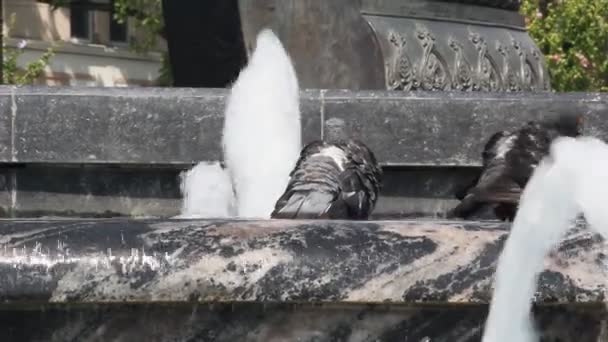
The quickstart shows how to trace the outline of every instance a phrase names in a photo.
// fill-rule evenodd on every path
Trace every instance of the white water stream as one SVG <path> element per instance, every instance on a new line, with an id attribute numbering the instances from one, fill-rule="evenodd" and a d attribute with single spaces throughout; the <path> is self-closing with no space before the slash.
<path id="1" fill-rule="evenodd" d="M 560 138 L 553 143 L 550 154 L 536 169 L 521 197 L 520 206 L 507 241 L 498 262 L 494 293 L 484 333 L 483 342 L 534 342 L 539 340 L 530 316 L 531 304 L 536 288 L 538 274 L 543 270 L 545 257 L 551 248 L 557 245 L 579 213 L 583 213 L 588 224 L 608 239 L 608 210 L 604 204 L 608 196 L 608 145 L 597 139 L 588 137 L 575 138 Z"/>

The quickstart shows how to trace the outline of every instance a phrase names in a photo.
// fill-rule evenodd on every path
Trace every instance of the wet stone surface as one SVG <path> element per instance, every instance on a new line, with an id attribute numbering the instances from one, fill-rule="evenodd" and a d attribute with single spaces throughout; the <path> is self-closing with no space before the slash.
<path id="1" fill-rule="evenodd" d="M 494 222 L 416 220 L 412 221 L 272 221 L 111 220 L 0 220 L 0 297 L 3 301 L 23 303 L 42 300 L 55 303 L 168 301 L 175 302 L 197 302 L 225 301 L 379 303 L 488 303 L 496 262 L 508 233 L 509 224 Z M 607 253 L 604 240 L 580 227 L 571 233 L 547 259 L 539 281 L 537 303 L 585 303 L 603 301 L 607 291 L 605 282 L 606 266 L 602 260 Z"/>
<path id="2" fill-rule="evenodd" d="M 487 307 L 482 305 L 453 307 L 439 306 L 420 308 L 392 305 L 310 305 L 246 303 L 236 304 L 205 304 L 185 303 L 180 305 L 158 303 L 154 304 L 70 305 L 35 305 L 24 308 L 0 308 L 0 339 L 4 341 L 202 341 L 228 342 L 237 341 L 281 342 L 286 341 L 317 342 L 400 342 L 404 341 L 441 342 L 477 342 L 481 340 Z M 535 308 L 536 325 L 541 331 L 541 342 L 588 342 L 605 341 L 606 335 L 603 322 L 606 318 L 606 310 L 601 304 L 587 307 L 570 307 L 554 306 Z"/>
<path id="3" fill-rule="evenodd" d="M 417 220 L 413 221 L 311 221 L 181 220 L 66 219 L 60 220 L 0 220 L 0 341 L 294 341 L 346 341 L 353 342 L 402 341 L 475 342 L 481 339 L 497 259 L 508 234 L 509 224 L 494 222 Z M 603 239 L 587 230 L 583 223 L 579 223 L 547 258 L 539 281 L 534 314 L 544 342 L 593 342 L 606 340 L 605 280 L 607 251 Z"/>

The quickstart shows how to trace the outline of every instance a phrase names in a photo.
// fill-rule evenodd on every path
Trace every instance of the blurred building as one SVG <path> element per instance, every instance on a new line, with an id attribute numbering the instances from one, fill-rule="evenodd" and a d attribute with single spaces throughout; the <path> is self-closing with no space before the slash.
<path id="1" fill-rule="evenodd" d="M 158 49 L 145 55 L 137 54 L 129 49 L 129 42 L 141 36 L 132 22 L 120 24 L 113 20 L 111 12 L 97 10 L 91 11 L 74 5 L 67 8 L 60 8 L 53 11 L 50 5 L 32 0 L 3 0 L 4 32 L 9 31 L 4 43 L 9 47 L 22 48 L 23 53 L 19 59 L 19 66 L 38 59 L 54 42 L 56 54 L 52 58 L 43 75 L 37 82 L 38 84 L 57 85 L 114 86 L 148 86 L 155 85 L 159 76 L 162 52 L 166 45 L 161 43 Z M 112 0 L 96 0 L 102 4 L 112 5 Z M 10 24 L 12 16 L 14 23 Z"/>

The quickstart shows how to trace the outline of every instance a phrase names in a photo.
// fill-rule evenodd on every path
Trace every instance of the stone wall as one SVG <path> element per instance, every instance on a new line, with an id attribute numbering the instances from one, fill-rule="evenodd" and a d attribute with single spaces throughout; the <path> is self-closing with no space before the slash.
<path id="1" fill-rule="evenodd" d="M 1 87 L 0 95 L 0 206 L 4 215 L 33 216 L 44 215 L 111 216 L 121 215 L 166 216 L 177 214 L 180 203 L 178 172 L 201 160 L 215 161 L 221 158 L 220 146 L 224 104 L 227 91 L 218 89 L 131 89 L 15 87 Z M 386 186 L 376 212 L 382 217 L 400 215 L 439 214 L 452 204 L 453 192 L 471 180 L 480 164 L 480 153 L 485 140 L 497 130 L 517 127 L 528 120 L 563 113 L 585 113 L 586 133 L 608 139 L 608 124 L 605 118 L 608 107 L 608 96 L 597 94 L 565 94 L 543 93 L 528 94 L 500 93 L 421 92 L 309 90 L 303 92 L 301 101 L 304 144 L 323 137 L 324 122 L 332 118 L 344 118 L 351 135 L 364 141 L 373 149 L 386 171 Z"/>

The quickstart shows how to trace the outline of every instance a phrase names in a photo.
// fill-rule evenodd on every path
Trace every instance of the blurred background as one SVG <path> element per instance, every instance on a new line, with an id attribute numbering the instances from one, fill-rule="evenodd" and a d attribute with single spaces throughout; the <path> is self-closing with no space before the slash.
<path id="1" fill-rule="evenodd" d="M 236 0 L 213 1 L 161 0 L 2 0 L 3 34 L 2 42 L 3 50 L 2 81 L 6 84 L 74 85 L 85 86 L 158 86 L 225 87 L 235 78 L 246 59 L 241 34 Z M 525 16 L 529 33 L 544 54 L 550 71 L 553 89 L 559 91 L 606 91 L 608 87 L 608 0 L 523 0 L 520 11 Z M 170 31 L 164 24 L 171 20 Z"/>
<path id="2" fill-rule="evenodd" d="M 234 77 L 245 60 L 240 44 L 240 31 L 236 1 L 229 0 L 215 1 L 165 1 L 164 8 L 161 0 L 2 0 L 3 36 L 3 83 L 8 84 L 24 84 L 119 87 L 124 86 L 170 86 L 223 87 Z M 177 70 L 171 67 L 168 49 L 168 44 L 173 44 L 172 50 L 176 55 L 174 59 L 181 62 Z M 172 26 L 174 33 L 169 35 L 164 24 L 166 15 L 176 19 Z M 228 76 L 222 75 L 223 66 L 229 64 L 231 72 Z M 237 57 L 231 57 L 233 49 L 231 45 L 238 47 Z M 179 25 L 182 20 L 189 26 Z"/>

